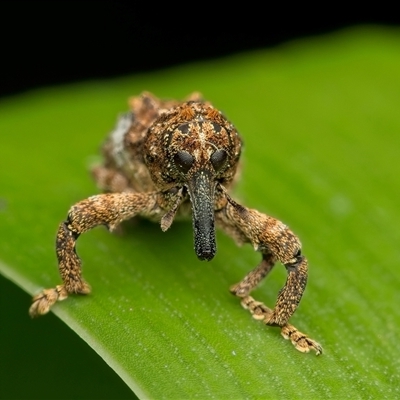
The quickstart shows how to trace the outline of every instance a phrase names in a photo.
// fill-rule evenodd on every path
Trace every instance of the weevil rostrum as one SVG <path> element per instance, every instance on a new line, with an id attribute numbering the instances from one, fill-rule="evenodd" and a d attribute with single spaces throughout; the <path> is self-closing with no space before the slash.
<path id="1" fill-rule="evenodd" d="M 211 260 L 216 252 L 215 225 L 223 230 L 239 244 L 250 243 L 262 256 L 261 262 L 238 283 L 230 287 L 230 292 L 241 299 L 242 306 L 250 311 L 253 317 L 267 325 L 280 327 L 282 336 L 292 342 L 296 349 L 302 352 L 313 350 L 318 354 L 323 353 L 320 344 L 295 328 L 288 321 L 297 308 L 306 286 L 308 271 L 307 259 L 301 254 L 301 245 L 299 240 L 286 225 L 274 218 L 239 204 L 229 196 L 229 190 L 235 178 L 241 153 L 242 141 L 234 126 L 215 108 L 196 93 L 191 94 L 185 101 L 161 100 L 146 92 L 130 100 L 130 111 L 119 118 L 117 125 L 103 146 L 104 164 L 93 168 L 92 173 L 99 187 L 104 193 L 90 197 L 72 206 L 65 221 L 60 224 L 56 238 L 56 251 L 60 273 L 63 283 L 53 288 L 44 290 L 33 298 L 29 314 L 34 317 L 47 313 L 55 302 L 66 299 L 69 294 L 90 294 L 90 285 L 82 277 L 81 262 L 75 250 L 76 241 L 81 234 L 99 225 L 105 225 L 112 231 L 123 221 L 140 216 L 160 222 L 162 231 L 168 230 L 176 216 L 192 215 L 195 254 L 201 260 Z M 271 270 L 277 261 L 285 266 L 288 274 L 285 286 L 280 290 L 273 310 L 251 297 L 250 293 Z"/>

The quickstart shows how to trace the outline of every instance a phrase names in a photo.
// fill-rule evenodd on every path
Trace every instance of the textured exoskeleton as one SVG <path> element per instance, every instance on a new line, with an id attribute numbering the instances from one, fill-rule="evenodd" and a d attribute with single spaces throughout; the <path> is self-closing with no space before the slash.
<path id="1" fill-rule="evenodd" d="M 186 101 L 161 101 L 148 92 L 130 100 L 130 111 L 119 118 L 115 129 L 108 138 L 103 148 L 104 164 L 92 170 L 99 187 L 106 193 L 93 196 L 72 206 L 65 222 L 61 223 L 57 234 L 56 251 L 63 284 L 44 290 L 34 297 L 30 312 L 31 317 L 47 313 L 52 305 L 73 293 L 88 294 L 91 288 L 81 276 L 81 262 L 75 251 L 75 244 L 80 234 L 100 225 L 106 225 L 111 231 L 123 221 L 138 215 L 159 221 L 164 232 L 170 227 L 176 215 L 191 214 L 193 223 L 194 247 L 197 257 L 201 260 L 211 260 L 216 253 L 215 224 L 239 243 L 249 243 L 263 255 L 260 264 L 238 283 L 230 288 L 231 293 L 239 297 L 243 306 L 251 312 L 254 318 L 261 320 L 268 325 L 279 326 L 284 337 L 291 340 L 297 349 L 305 353 L 312 349 L 319 355 L 323 350 L 320 345 L 288 323 L 289 319 L 296 310 L 305 288 L 307 279 L 307 260 L 301 253 L 301 243 L 286 225 L 276 219 L 240 205 L 231 198 L 228 192 L 237 172 L 242 144 L 240 136 L 233 125 L 215 108 L 194 92 Z M 271 270 L 278 260 L 285 266 L 288 274 L 286 283 L 279 293 L 273 310 L 248 295 Z"/>

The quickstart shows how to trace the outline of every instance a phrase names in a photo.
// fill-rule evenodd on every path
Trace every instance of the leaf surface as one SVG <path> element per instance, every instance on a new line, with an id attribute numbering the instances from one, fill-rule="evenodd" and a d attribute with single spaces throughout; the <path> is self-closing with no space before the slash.
<path id="1" fill-rule="evenodd" d="M 238 249 L 230 238 L 217 233 L 218 254 L 210 263 L 199 262 L 194 255 L 191 222 L 175 222 L 166 234 L 155 224 L 140 220 L 125 228 L 123 234 L 110 234 L 100 227 L 80 237 L 77 248 L 84 264 L 84 275 L 94 290 L 89 297 L 72 297 L 54 307 L 54 313 L 92 347 L 140 398 L 399 398 L 400 254 L 400 213 L 398 208 L 400 128 L 400 31 L 371 28 L 359 28 L 312 40 L 304 40 L 272 50 L 255 52 L 226 59 L 105 82 L 95 82 L 28 93 L 0 102 L 0 240 L 0 272 L 30 294 L 59 283 L 54 252 L 54 233 L 72 204 L 98 192 L 87 171 L 97 157 L 99 145 L 112 128 L 117 114 L 126 109 L 126 98 L 147 89 L 160 97 L 182 98 L 198 89 L 238 127 L 245 141 L 244 168 L 234 197 L 242 203 L 282 219 L 298 234 L 311 267 L 308 285 L 300 306 L 291 322 L 323 345 L 325 353 L 319 357 L 299 353 L 273 329 L 252 319 L 227 290 L 257 264 L 260 258 L 248 245 Z M 285 269 L 279 265 L 254 293 L 254 297 L 272 306 L 285 279 Z M 29 304 L 12 304 L 6 306 L 29 308 Z"/>

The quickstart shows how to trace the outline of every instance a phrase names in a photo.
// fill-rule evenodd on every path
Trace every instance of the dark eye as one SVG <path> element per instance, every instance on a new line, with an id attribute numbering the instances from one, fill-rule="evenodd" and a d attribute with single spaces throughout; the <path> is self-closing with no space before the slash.
<path id="1" fill-rule="evenodd" d="M 216 172 L 220 171 L 226 163 L 228 155 L 226 151 L 222 149 L 216 151 L 211 155 L 210 160 Z"/>
<path id="2" fill-rule="evenodd" d="M 174 155 L 174 161 L 176 166 L 181 172 L 186 173 L 189 171 L 192 166 L 194 161 L 194 157 L 189 153 L 184 151 L 180 151 Z"/>

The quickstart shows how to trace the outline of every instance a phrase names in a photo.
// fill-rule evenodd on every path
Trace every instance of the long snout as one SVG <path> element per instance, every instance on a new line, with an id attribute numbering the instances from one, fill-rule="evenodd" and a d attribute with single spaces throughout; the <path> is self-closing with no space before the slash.
<path id="1" fill-rule="evenodd" d="M 206 170 L 200 170 L 195 172 L 187 185 L 192 207 L 192 214 L 194 237 L 194 246 L 197 257 L 201 260 L 210 260 L 215 256 L 216 250 L 215 230 L 214 219 L 214 199 L 215 183 L 212 178 L 212 174 Z"/>

